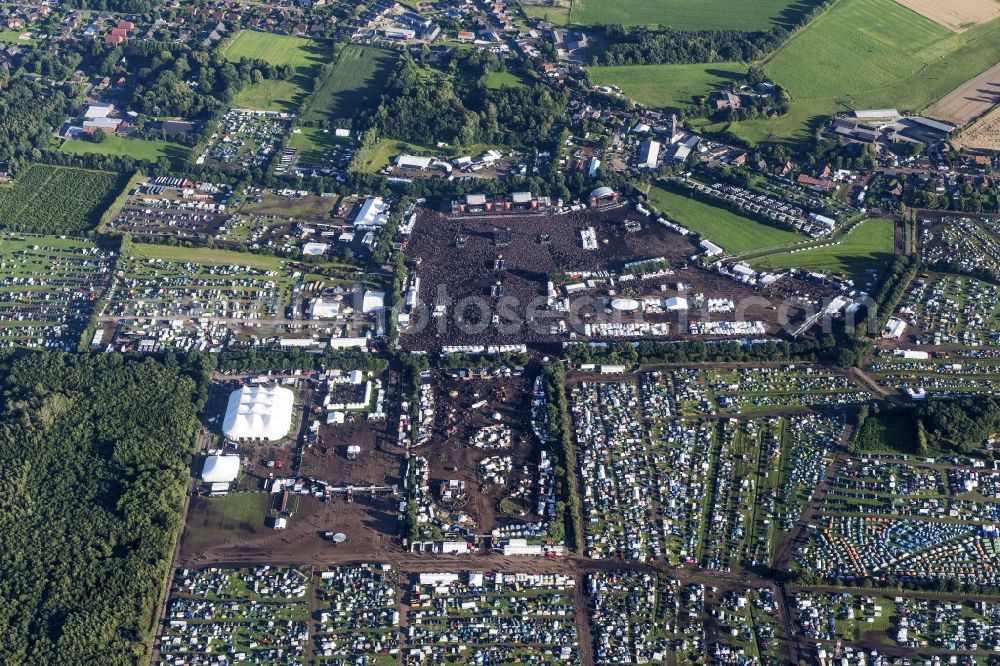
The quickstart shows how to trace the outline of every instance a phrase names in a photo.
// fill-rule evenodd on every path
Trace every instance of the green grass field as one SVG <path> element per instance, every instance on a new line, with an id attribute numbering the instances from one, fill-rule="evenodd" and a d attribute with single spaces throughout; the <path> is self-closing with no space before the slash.
<path id="1" fill-rule="evenodd" d="M 529 85 L 528 81 L 520 75 L 508 72 L 492 72 L 487 77 L 486 84 L 487 88 L 494 89 L 499 89 L 505 87 L 524 87 Z"/>
<path id="2" fill-rule="evenodd" d="M 344 47 L 328 75 L 321 82 L 308 108 L 302 112 L 305 121 L 344 119 L 354 118 L 359 112 L 375 108 L 390 73 L 396 61 L 396 55 L 389 50 L 355 45 L 349 45 Z"/>
<path id="3" fill-rule="evenodd" d="M 10 29 L 0 31 L 0 42 L 19 45 L 31 45 L 38 41 L 34 38 L 28 39 L 21 39 L 21 35 L 30 32 L 25 30 L 17 30 Z"/>
<path id="4" fill-rule="evenodd" d="M 200 496 L 192 499 L 190 514 L 183 537 L 184 549 L 196 550 L 218 543 L 227 538 L 234 538 L 262 533 L 271 529 L 265 525 L 265 519 L 270 505 L 271 495 L 258 493 L 236 493 L 221 497 L 208 498 Z"/>
<path id="5" fill-rule="evenodd" d="M 265 80 L 243 89 L 234 97 L 233 106 L 238 108 L 257 109 L 289 113 L 295 113 L 308 91 L 305 85 L 306 81 L 297 76 L 291 80 Z"/>
<path id="6" fill-rule="evenodd" d="M 172 262 L 190 262 L 206 265 L 237 265 L 248 266 L 264 270 L 279 271 L 284 263 L 280 258 L 234 251 L 205 248 L 195 248 L 139 243 L 134 242 L 128 255 L 138 260 L 151 259 L 159 259 Z"/>
<path id="7" fill-rule="evenodd" d="M 879 219 L 862 221 L 838 244 L 806 250 L 769 255 L 750 262 L 753 267 L 776 269 L 800 267 L 840 275 L 851 278 L 860 286 L 871 280 L 866 271 L 871 268 L 880 269 L 893 259 L 894 226 L 892 221 Z"/>
<path id="8" fill-rule="evenodd" d="M 252 85 L 240 91 L 233 100 L 233 107 L 296 113 L 308 91 L 313 89 L 314 81 L 322 65 L 332 60 L 332 52 L 324 44 L 306 38 L 245 30 L 238 33 L 224 44 L 220 50 L 228 61 L 237 62 L 244 57 L 263 60 L 273 65 L 292 65 L 295 69 L 295 75 L 290 79 L 269 79 Z"/>
<path id="9" fill-rule="evenodd" d="M 776 25 L 787 26 L 798 21 L 801 16 L 814 3 L 798 0 L 573 0 L 570 18 L 571 23 L 582 25 L 615 24 L 631 26 L 653 26 L 662 25 L 685 30 L 766 30 Z"/>
<path id="10" fill-rule="evenodd" d="M 67 139 L 60 145 L 60 151 L 73 154 L 95 154 L 120 156 L 125 155 L 142 160 L 155 161 L 162 157 L 168 158 L 173 166 L 178 167 L 187 162 L 190 156 L 190 149 L 182 145 L 160 140 L 133 139 L 111 135 L 99 144 L 85 139 Z"/>
<path id="11" fill-rule="evenodd" d="M 300 150 L 302 154 L 302 159 L 308 162 L 314 163 L 323 161 L 323 153 L 337 146 L 352 143 L 351 139 L 337 137 L 332 129 L 325 132 L 321 129 L 308 127 L 301 127 L 297 133 L 293 133 L 289 136 L 288 147 Z"/>
<path id="12" fill-rule="evenodd" d="M 660 212 L 672 220 L 720 246 L 729 253 L 733 254 L 779 246 L 805 240 L 804 235 L 769 226 L 718 207 L 655 186 L 650 189 L 649 199 L 652 205 Z"/>
<path id="13" fill-rule="evenodd" d="M 569 23 L 570 19 L 570 6 L 548 6 L 526 5 L 522 4 L 521 7 L 527 17 L 534 18 L 541 18 L 555 25 L 565 25 Z"/>
<path id="14" fill-rule="evenodd" d="M 1000 19 L 977 26 L 961 34 L 955 33 L 889 0 L 842 0 L 798 34 L 766 61 L 765 68 L 771 77 L 788 91 L 793 101 L 790 112 L 781 118 L 735 123 L 727 127 L 749 142 L 801 140 L 810 137 L 825 117 L 852 109 L 892 107 L 905 111 L 920 111 L 961 84 L 1000 61 Z M 716 125 L 707 128 L 718 131 L 728 126 Z"/>
<path id="15" fill-rule="evenodd" d="M 307 38 L 245 30 L 240 32 L 222 46 L 221 52 L 228 61 L 237 62 L 245 57 L 259 59 L 274 65 L 290 65 L 298 67 L 320 64 L 330 58 L 318 44 Z"/>
<path id="16" fill-rule="evenodd" d="M 659 109 L 679 110 L 692 104 L 695 97 L 706 95 L 728 83 L 740 80 L 746 75 L 747 67 L 742 63 L 715 63 L 709 64 L 607 66 L 586 68 L 591 84 L 608 86 L 615 85 L 620 87 L 624 95 L 650 108 Z"/>

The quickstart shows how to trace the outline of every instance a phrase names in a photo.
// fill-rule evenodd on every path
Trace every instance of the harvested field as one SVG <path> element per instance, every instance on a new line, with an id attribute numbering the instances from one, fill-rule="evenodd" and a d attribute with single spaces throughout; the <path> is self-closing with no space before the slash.
<path id="1" fill-rule="evenodd" d="M 990 21 L 1000 15 L 1000 5 L 994 0 L 949 0 L 945 3 L 940 0 L 894 0 L 899 4 L 935 22 L 956 32 L 962 32 L 973 26 Z"/>
<path id="2" fill-rule="evenodd" d="M 927 109 L 926 114 L 933 118 L 962 125 L 982 116 L 1000 102 L 1000 63 L 960 86 Z"/>
<path id="3" fill-rule="evenodd" d="M 977 122 L 957 137 L 952 140 L 953 145 L 958 148 L 989 150 L 1000 150 L 1000 107 L 998 107 Z"/>

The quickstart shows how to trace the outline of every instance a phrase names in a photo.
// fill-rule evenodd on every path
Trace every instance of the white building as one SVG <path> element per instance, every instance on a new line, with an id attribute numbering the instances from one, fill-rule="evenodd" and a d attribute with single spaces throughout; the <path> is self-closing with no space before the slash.
<path id="1" fill-rule="evenodd" d="M 639 154 L 639 166 L 647 168 L 656 168 L 658 161 L 661 146 L 659 142 L 651 140 L 641 142 Z"/>
<path id="2" fill-rule="evenodd" d="M 388 206 L 380 196 L 366 200 L 353 223 L 355 227 L 371 228 L 384 226 L 388 221 L 389 204 Z"/>
<path id="3" fill-rule="evenodd" d="M 671 297 L 664 300 L 663 305 L 664 310 L 669 311 L 684 311 L 688 309 L 688 304 L 687 299 L 680 297 Z"/>
<path id="4" fill-rule="evenodd" d="M 102 118 L 106 118 L 113 112 L 114 108 L 113 104 L 93 104 L 88 107 L 84 114 L 84 118 L 87 120 Z"/>
<path id="5" fill-rule="evenodd" d="M 260 439 L 275 441 L 284 438 L 290 430 L 294 403 L 294 393 L 287 388 L 267 386 L 246 386 L 231 393 L 223 425 L 223 432 L 229 440 Z"/>
<path id="6" fill-rule="evenodd" d="M 362 301 L 362 313 L 367 314 L 383 309 L 385 306 L 385 292 L 370 290 L 365 290 Z"/>
<path id="7" fill-rule="evenodd" d="M 303 245 L 302 251 L 305 256 L 317 256 L 325 254 L 329 246 L 325 243 L 317 242 L 308 242 Z"/>
<path id="8" fill-rule="evenodd" d="M 895 338 L 898 339 L 903 335 L 907 327 L 907 322 L 901 319 L 893 317 L 889 319 L 886 325 L 883 337 Z"/>
<path id="9" fill-rule="evenodd" d="M 341 338 L 332 338 L 329 342 L 329 347 L 332 349 L 340 349 L 363 348 L 367 347 L 368 342 L 368 338 L 364 337 L 343 337 Z"/>
<path id="10" fill-rule="evenodd" d="M 701 241 L 699 245 L 705 252 L 705 254 L 711 257 L 716 256 L 723 254 L 723 249 L 717 245 L 706 239 Z"/>
<path id="11" fill-rule="evenodd" d="M 310 315 L 311 319 L 329 319 L 336 318 L 341 312 L 341 301 L 327 300 L 321 296 L 313 299 L 310 303 Z"/>
<path id="12" fill-rule="evenodd" d="M 396 159 L 396 166 L 400 168 L 416 170 L 425 170 L 429 169 L 434 159 L 430 157 L 423 157 L 403 154 L 405 155 L 399 155 Z"/>

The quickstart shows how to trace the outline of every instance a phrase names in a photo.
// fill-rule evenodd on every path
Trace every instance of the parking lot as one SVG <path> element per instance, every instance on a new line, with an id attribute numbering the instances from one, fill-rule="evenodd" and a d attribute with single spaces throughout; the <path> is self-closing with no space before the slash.
<path id="1" fill-rule="evenodd" d="M 0 267 L 5 273 L 0 285 L 4 295 L 0 303 L 0 347 L 25 346 L 70 350 L 75 349 L 99 298 L 103 296 L 112 278 L 117 252 L 113 247 L 100 247 L 89 241 L 50 236 L 34 236 L 23 234 L 3 234 L 0 238 Z"/>
<path id="2" fill-rule="evenodd" d="M 816 488 L 843 434 L 843 421 L 807 411 L 781 418 L 727 419 L 704 418 L 716 410 L 701 372 L 680 369 L 641 374 L 636 383 L 619 381 L 579 382 L 571 390 L 571 411 L 579 450 L 587 556 L 600 559 L 619 557 L 638 561 L 666 559 L 676 565 L 694 565 L 727 572 L 742 562 L 770 562 L 782 533 L 789 533 Z M 726 377 L 727 387 L 732 387 L 733 377 Z"/>
<path id="3" fill-rule="evenodd" d="M 280 145 L 281 138 L 289 131 L 290 122 L 275 112 L 231 109 L 222 118 L 216 131 L 211 137 L 205 152 L 198 159 L 199 164 L 204 163 L 237 169 L 263 168 L 272 160 Z"/>
<path id="4" fill-rule="evenodd" d="M 949 274 L 933 274 L 926 278 L 918 278 L 902 303 L 899 310 L 910 323 L 916 327 L 915 340 L 918 344 L 979 346 L 1000 344 L 1000 287 L 973 278 Z"/>
<path id="5" fill-rule="evenodd" d="M 310 570 L 262 566 L 248 569 L 228 569 L 180 570 L 174 580 L 166 612 L 165 627 L 157 645 L 160 664 L 173 664 L 175 659 L 183 659 L 185 663 L 202 665 L 217 664 L 221 658 L 243 663 L 300 664 L 305 656 L 309 637 L 308 623 L 310 614 L 309 589 Z"/>

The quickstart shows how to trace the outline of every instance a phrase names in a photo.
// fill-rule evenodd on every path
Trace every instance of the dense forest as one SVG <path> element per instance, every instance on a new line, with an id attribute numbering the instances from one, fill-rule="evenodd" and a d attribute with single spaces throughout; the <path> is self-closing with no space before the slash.
<path id="1" fill-rule="evenodd" d="M 495 59 L 473 53 L 458 55 L 446 71 L 421 66 L 408 56 L 403 58 L 399 67 L 389 78 L 385 98 L 375 117 L 376 126 L 387 136 L 423 145 L 434 145 L 438 142 L 468 146 L 480 143 L 499 145 L 538 147 L 552 140 L 550 133 L 566 104 L 568 94 L 563 90 L 556 91 L 542 84 L 488 88 L 485 84 L 486 76 L 501 67 Z"/>
<path id="2" fill-rule="evenodd" d="M 1000 397 L 992 396 L 979 396 L 950 400 L 929 400 L 919 406 L 917 414 L 926 434 L 927 444 L 933 449 L 943 451 L 953 451 L 958 453 L 983 455 L 988 440 L 1000 431 Z"/>
<path id="3" fill-rule="evenodd" d="M 0 664 L 134 664 L 140 662 L 151 640 L 152 618 L 180 525 L 183 496 L 198 423 L 196 416 L 205 399 L 212 359 L 202 356 L 158 360 L 110 355 L 73 355 L 34 352 L 4 366 L 6 374 L 0 430 L 0 481 L 5 491 L 0 498 L 0 571 Z"/>
<path id="4" fill-rule="evenodd" d="M 74 95 L 59 89 L 51 89 L 42 83 L 22 78 L 8 78 L 0 69 L 0 161 L 23 157 L 39 158 L 41 154 L 41 148 L 48 144 L 52 127 L 58 127 L 70 111 L 83 98 L 74 99 Z"/>

